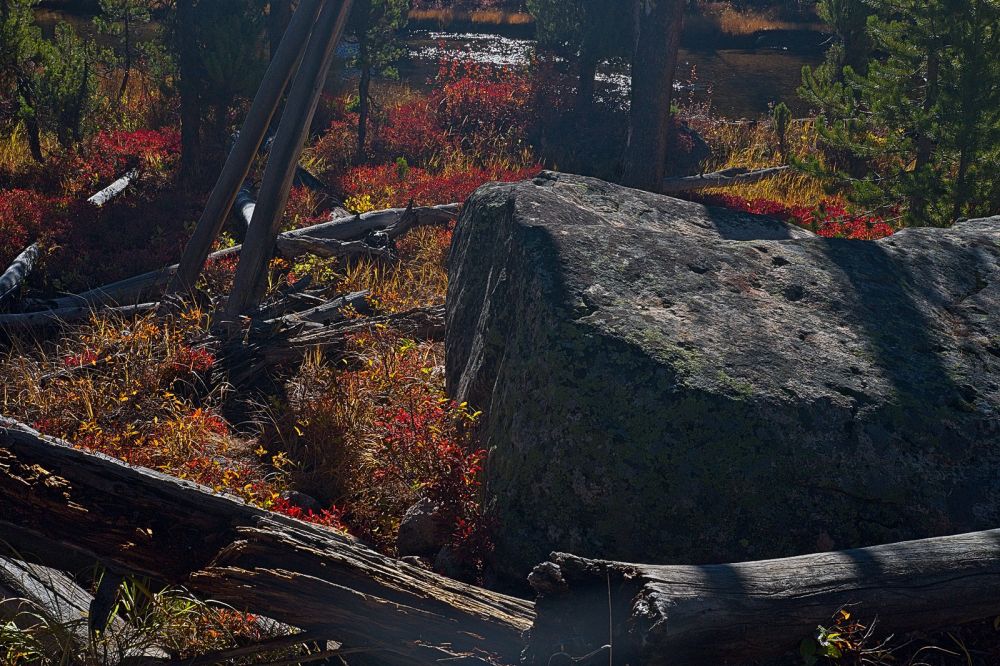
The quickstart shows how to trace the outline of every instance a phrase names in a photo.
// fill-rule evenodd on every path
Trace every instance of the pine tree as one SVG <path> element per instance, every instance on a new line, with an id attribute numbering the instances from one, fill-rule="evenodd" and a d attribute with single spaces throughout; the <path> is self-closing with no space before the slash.
<path id="1" fill-rule="evenodd" d="M 39 118 L 43 129 L 54 133 L 62 147 L 69 148 L 82 140 L 93 124 L 92 118 L 97 90 L 97 80 L 94 70 L 97 53 L 93 44 L 86 44 L 68 23 L 62 22 L 56 25 L 54 40 L 42 42 L 39 50 L 41 66 L 38 82 Z"/>
<path id="2" fill-rule="evenodd" d="M 1000 194 L 1000 64 L 994 56 L 1000 46 L 1000 5 L 994 0 L 874 0 L 866 28 L 875 56 L 862 74 L 845 65 L 840 79 L 805 69 L 802 95 L 822 109 L 820 133 L 832 156 L 832 167 L 825 174 L 850 184 L 854 201 L 873 207 L 903 205 L 910 224 L 947 224 L 959 217 L 997 212 Z"/>
<path id="3" fill-rule="evenodd" d="M 93 20 L 99 32 L 114 38 L 112 66 L 122 68 L 122 78 L 117 97 L 120 101 L 124 97 L 128 89 L 132 71 L 146 52 L 136 38 L 136 31 L 151 21 L 151 14 L 148 0 L 100 0 L 101 14 Z"/>
<path id="4" fill-rule="evenodd" d="M 37 93 L 39 54 L 42 42 L 40 29 L 35 25 L 32 11 L 38 0 L 0 0 L 0 113 L 5 121 L 24 124 L 32 157 L 40 163 L 44 160 L 41 145 Z"/>
<path id="5" fill-rule="evenodd" d="M 352 63 L 360 72 L 358 108 L 359 114 L 356 160 L 361 163 L 365 158 L 370 107 L 370 86 L 373 75 L 395 77 L 399 75 L 394 66 L 405 52 L 398 33 L 406 26 L 410 4 L 410 0 L 356 0 L 352 9 L 349 28 L 358 41 L 358 52 Z"/>

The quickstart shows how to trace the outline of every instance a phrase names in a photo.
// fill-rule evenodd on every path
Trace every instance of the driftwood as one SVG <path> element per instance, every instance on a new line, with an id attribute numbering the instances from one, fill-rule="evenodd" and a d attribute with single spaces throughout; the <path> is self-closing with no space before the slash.
<path id="1" fill-rule="evenodd" d="M 755 170 L 749 170 L 745 168 L 733 168 L 711 173 L 664 179 L 660 188 L 660 193 L 668 194 L 708 188 L 749 184 L 787 172 L 792 167 L 786 166 L 779 166 Z"/>
<path id="2" fill-rule="evenodd" d="M 267 262 L 273 255 L 282 215 L 289 195 L 301 152 L 339 42 L 352 8 L 353 0 L 331 0 L 322 6 L 305 49 L 301 64 L 290 87 L 287 100 L 268 158 L 261 184 L 259 202 L 253 214 L 253 223 L 249 226 L 231 292 L 226 302 L 225 311 L 227 319 L 233 320 L 258 304 L 263 294 Z"/>
<path id="3" fill-rule="evenodd" d="M 101 305 L 121 303 L 126 304 L 153 297 L 166 285 L 178 268 L 177 264 L 132 277 L 78 294 L 45 301 L 40 304 L 51 309 L 67 308 L 84 304 Z M 398 208 L 376 211 L 345 218 L 338 218 L 312 226 L 283 233 L 277 242 L 292 241 L 302 237 L 346 241 L 356 240 L 374 231 L 386 230 L 390 237 L 398 237 L 399 232 L 393 229 L 408 209 Z M 423 225 L 446 224 L 457 217 L 461 204 L 453 204 L 413 208 L 414 221 L 408 228 Z M 209 254 L 208 260 L 215 261 L 239 254 L 243 246 L 238 245 Z"/>
<path id="4" fill-rule="evenodd" d="M 120 194 L 131 184 L 138 175 L 138 171 L 133 169 L 100 191 L 88 198 L 87 201 L 96 207 L 101 207 Z"/>
<path id="5" fill-rule="evenodd" d="M 981 532 L 775 560 L 704 566 L 661 566 L 589 560 L 560 553 L 553 554 L 550 561 L 536 567 L 529 579 L 539 596 L 536 605 L 537 616 L 528 641 L 526 664 L 546 666 L 573 663 L 652 665 L 739 664 L 796 650 L 802 640 L 814 635 L 817 625 L 827 625 L 838 610 L 846 607 L 855 617 L 868 619 L 881 634 L 939 628 L 1000 614 L 1000 530 Z"/>
<path id="6" fill-rule="evenodd" d="M 79 450 L 64 442 L 44 437 L 23 424 L 5 419 L 0 420 L 0 538 L 46 565 L 60 567 L 71 561 L 100 561 L 116 571 L 149 577 L 167 584 L 182 585 L 195 594 L 266 615 L 284 623 L 342 642 L 346 648 L 368 650 L 378 663 L 414 665 L 464 657 L 463 663 L 515 663 L 522 646 L 521 634 L 532 622 L 531 603 L 461 583 L 379 554 L 346 535 L 261 510 L 197 485 Z"/>
<path id="7" fill-rule="evenodd" d="M 34 243 L 21 252 L 14 260 L 10 266 L 0 277 L 0 308 L 11 297 L 16 293 L 32 270 L 40 253 L 39 243 Z"/>
<path id="8" fill-rule="evenodd" d="M 219 234 L 241 186 L 245 180 L 290 78 L 301 61 L 308 36 L 321 4 L 318 0 L 303 0 L 297 9 L 273 56 L 234 145 L 229 154 L 193 234 L 186 247 L 178 269 L 170 282 L 170 290 L 176 292 L 191 291 L 209 255 L 212 244 Z"/>

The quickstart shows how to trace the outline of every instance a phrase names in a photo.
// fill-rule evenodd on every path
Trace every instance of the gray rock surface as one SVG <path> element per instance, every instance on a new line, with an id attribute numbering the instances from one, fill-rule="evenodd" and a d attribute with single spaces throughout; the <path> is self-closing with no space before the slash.
<path id="1" fill-rule="evenodd" d="M 699 205 L 576 176 L 545 173 L 529 183 L 486 185 L 465 206 L 453 243 L 447 309 L 447 379 L 451 395 L 486 411 L 479 435 L 490 451 L 486 489 L 499 521 L 498 563 L 521 576 L 553 550 L 634 561 L 713 562 L 744 560 L 996 527 L 1000 513 L 1000 218 L 964 221 L 949 229 L 909 229 L 878 242 L 824 239 L 776 220 Z"/>
<path id="2" fill-rule="evenodd" d="M 431 499 L 424 498 L 409 508 L 402 519 L 397 534 L 397 551 L 402 556 L 434 556 L 447 542 L 449 535 L 447 518 Z"/>

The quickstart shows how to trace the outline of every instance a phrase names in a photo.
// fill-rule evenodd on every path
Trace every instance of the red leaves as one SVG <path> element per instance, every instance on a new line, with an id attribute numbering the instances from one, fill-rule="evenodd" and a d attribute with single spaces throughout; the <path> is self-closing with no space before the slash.
<path id="1" fill-rule="evenodd" d="M 464 201 L 474 191 L 486 182 L 499 181 L 514 182 L 532 177 L 541 169 L 537 165 L 515 168 L 501 166 L 479 167 L 474 166 L 438 173 L 412 166 L 401 175 L 397 165 L 358 166 L 347 171 L 341 178 L 339 184 L 343 191 L 369 195 L 373 208 L 403 207 L 412 199 L 418 205 L 433 205 Z"/>
<path id="2" fill-rule="evenodd" d="M 345 533 L 348 531 L 342 521 L 342 511 L 333 505 L 328 509 L 322 509 L 318 514 L 311 510 L 305 510 L 298 506 L 291 503 L 286 498 L 277 498 L 269 509 L 296 519 L 332 528 Z"/>
<path id="3" fill-rule="evenodd" d="M 873 215 L 855 215 L 849 212 L 841 201 L 827 199 L 822 201 L 814 209 L 803 206 L 789 206 L 777 201 L 765 199 L 748 200 L 738 196 L 725 194 L 713 194 L 694 197 L 699 201 L 708 205 L 715 205 L 741 211 L 773 217 L 811 230 L 818 235 L 829 238 L 845 238 L 855 240 L 876 240 L 893 234 L 895 230 L 880 217 Z"/>

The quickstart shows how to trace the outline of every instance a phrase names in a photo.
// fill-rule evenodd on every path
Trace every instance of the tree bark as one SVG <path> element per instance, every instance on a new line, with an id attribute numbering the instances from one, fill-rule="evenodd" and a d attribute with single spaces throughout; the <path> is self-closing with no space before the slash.
<path id="1" fill-rule="evenodd" d="M 247 176 L 293 72 L 297 69 L 302 58 L 308 36 L 321 4 L 318 0 L 304 0 L 296 12 L 293 23 L 289 27 L 287 39 L 283 40 L 266 72 L 237 139 L 229 154 L 193 234 L 185 249 L 179 268 L 167 291 L 172 293 L 187 292 L 193 288 L 208 256 L 212 244 L 219 234 L 241 186 Z"/>
<path id="2" fill-rule="evenodd" d="M 461 583 L 376 553 L 347 535 L 260 510 L 197 485 L 72 448 L 68 443 L 43 437 L 25 425 L 5 419 L 0 420 L 0 536 L 24 553 L 44 562 L 49 556 L 64 557 L 66 549 L 105 563 L 116 571 L 150 577 L 166 583 L 183 585 L 196 594 L 263 614 L 296 627 L 344 642 L 347 647 L 368 649 L 379 663 L 408 666 L 464 657 L 466 663 L 515 662 L 522 646 L 521 633 L 531 624 L 531 603 Z"/>
<path id="3" fill-rule="evenodd" d="M 685 5 L 684 0 L 636 0 L 636 45 L 632 61 L 632 82 L 629 138 L 626 153 L 624 183 L 629 186 L 656 192 L 664 178 L 666 157 L 670 131 L 672 88 L 675 73 Z"/>
<path id="4" fill-rule="evenodd" d="M 700 566 L 662 566 L 589 560 L 557 552 L 528 577 L 539 596 L 536 603 L 537 618 L 530 633 L 525 663 L 533 665 L 568 664 L 586 654 L 594 660 L 586 663 L 650 665 L 740 664 L 796 651 L 801 641 L 815 635 L 817 625 L 828 625 L 838 610 L 846 607 L 854 617 L 872 622 L 880 634 L 933 629 L 996 615 L 1000 607 L 1000 529 L 982 532 L 776 560 Z"/>
<path id="5" fill-rule="evenodd" d="M 33 159 L 40 164 L 44 163 L 44 157 L 41 146 L 41 134 L 37 116 L 36 106 L 31 83 L 26 76 L 18 75 L 18 93 L 30 110 L 22 119 L 24 123 L 30 150 Z"/>
<path id="6" fill-rule="evenodd" d="M 353 0 L 341 0 L 324 5 L 308 43 L 303 61 L 292 85 L 276 136 L 271 149 L 252 223 L 249 228 L 245 242 L 246 250 L 242 254 L 238 265 L 233 288 L 225 307 L 225 317 L 231 321 L 258 302 L 264 289 L 267 263 L 273 254 L 276 238 L 302 148 L 325 82 L 334 54 L 351 10 Z"/>
<path id="7" fill-rule="evenodd" d="M 292 17 L 291 0 L 270 0 L 267 27 L 270 56 L 272 60 L 275 58 L 283 37 L 288 30 Z"/>

